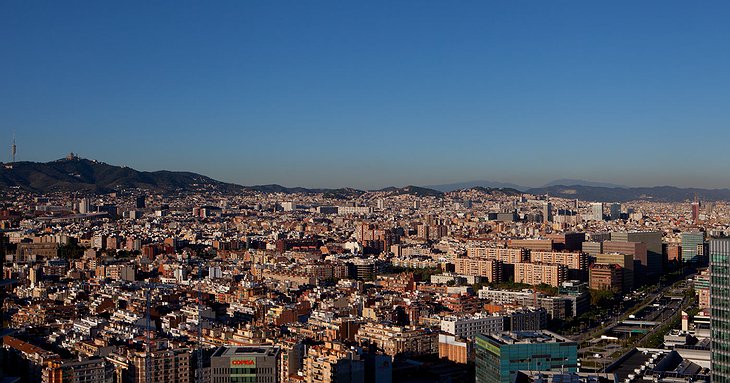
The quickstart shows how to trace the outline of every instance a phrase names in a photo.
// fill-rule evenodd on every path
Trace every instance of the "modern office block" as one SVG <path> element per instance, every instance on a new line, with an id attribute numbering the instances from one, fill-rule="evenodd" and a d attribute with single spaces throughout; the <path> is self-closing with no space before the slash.
<path id="1" fill-rule="evenodd" d="M 536 331 L 534 332 L 506 332 L 477 335 L 475 340 L 476 360 L 476 383 L 511 383 L 518 371 L 558 371 L 577 372 L 577 343 L 547 331 Z"/>
<path id="2" fill-rule="evenodd" d="M 230 382 L 251 382 L 274 383 L 278 381 L 278 362 L 280 350 L 278 347 L 262 346 L 249 347 L 229 346 L 221 346 L 213 354 L 211 358 L 211 381 L 223 383 Z"/>
<path id="3" fill-rule="evenodd" d="M 662 233 L 659 231 L 646 231 L 640 232 L 612 232 L 610 241 L 642 243 L 646 245 L 646 257 L 638 259 L 641 264 L 642 271 L 651 276 L 655 276 L 661 274 L 662 270 Z"/>
<path id="4" fill-rule="evenodd" d="M 711 369 L 713 382 L 730 382 L 730 238 L 718 239 L 710 241 L 710 296 L 711 318 Z"/>
<path id="5" fill-rule="evenodd" d="M 686 232 L 681 234 L 682 258 L 682 262 L 693 263 L 699 263 L 704 255 L 703 252 L 705 241 L 705 232 Z"/>
<path id="6" fill-rule="evenodd" d="M 617 220 L 621 218 L 621 216 L 622 208 L 620 203 L 612 203 L 610 207 L 610 219 L 613 220 Z"/>

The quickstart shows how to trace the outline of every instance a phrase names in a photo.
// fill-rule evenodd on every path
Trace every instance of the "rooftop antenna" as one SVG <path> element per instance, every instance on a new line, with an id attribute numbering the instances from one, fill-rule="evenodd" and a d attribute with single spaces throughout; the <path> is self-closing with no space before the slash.
<path id="1" fill-rule="evenodd" d="M 11 163 L 13 163 L 14 165 L 16 153 L 16 145 L 15 132 L 13 132 L 13 137 L 11 149 L 11 159 L 12 157 Z"/>

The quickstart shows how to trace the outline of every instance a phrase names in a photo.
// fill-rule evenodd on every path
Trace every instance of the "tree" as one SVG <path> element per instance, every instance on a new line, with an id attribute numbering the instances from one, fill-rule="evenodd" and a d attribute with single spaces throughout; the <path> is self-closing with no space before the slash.
<path id="1" fill-rule="evenodd" d="M 604 290 L 590 289 L 589 291 L 591 298 L 591 305 L 598 307 L 604 308 L 612 304 L 615 299 L 615 296 L 613 292 L 608 290 Z"/>
<path id="2" fill-rule="evenodd" d="M 58 247 L 58 256 L 62 259 L 68 260 L 72 260 L 81 258 L 84 252 L 85 248 L 81 247 L 73 242 L 72 244 L 62 245 Z"/>

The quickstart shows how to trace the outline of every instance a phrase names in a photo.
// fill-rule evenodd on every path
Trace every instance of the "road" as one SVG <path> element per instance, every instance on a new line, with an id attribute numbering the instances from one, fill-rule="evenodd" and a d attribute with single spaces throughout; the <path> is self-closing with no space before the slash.
<path id="1" fill-rule="evenodd" d="M 579 353 L 585 361 L 592 360 L 592 364 L 604 367 L 610 364 L 614 360 L 610 356 L 616 353 L 620 350 L 620 355 L 628 350 L 640 344 L 650 336 L 654 334 L 673 319 L 680 312 L 687 309 L 692 301 L 683 296 L 680 304 L 670 308 L 666 307 L 657 319 L 659 323 L 638 339 L 625 346 L 611 347 L 609 351 L 597 358 L 588 360 L 584 357 L 595 354 L 589 342 L 600 337 L 620 322 L 627 319 L 631 312 L 639 312 L 653 303 L 663 296 L 668 292 L 684 291 L 687 287 L 685 279 L 674 284 L 656 289 L 651 293 L 639 304 L 634 306 L 618 315 L 614 316 L 611 321 L 605 323 L 600 327 L 594 331 L 583 333 L 574 338 L 580 344 Z M 685 278 L 692 278 L 691 274 Z"/>

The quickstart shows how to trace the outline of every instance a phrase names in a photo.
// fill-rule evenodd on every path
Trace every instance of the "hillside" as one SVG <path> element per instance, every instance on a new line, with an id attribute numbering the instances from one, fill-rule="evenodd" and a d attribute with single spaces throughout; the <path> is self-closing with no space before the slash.
<path id="1" fill-rule="evenodd" d="M 410 195 L 422 197 L 430 196 L 433 197 L 441 197 L 445 194 L 440 191 L 428 188 L 411 185 L 399 188 L 395 187 L 389 187 L 378 190 L 373 191 L 370 193 L 376 193 L 384 195 L 382 196 Z"/>
<path id="2" fill-rule="evenodd" d="M 111 165 L 101 162 L 74 157 L 45 163 L 31 162 L 16 162 L 12 168 L 0 167 L 0 188 L 17 187 L 24 190 L 43 193 L 54 192 L 66 192 L 75 191 L 100 193 L 123 189 L 138 188 L 161 192 L 203 190 L 240 191 L 242 187 L 222 182 L 195 173 L 166 171 L 144 172 L 125 167 Z"/>

